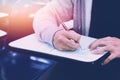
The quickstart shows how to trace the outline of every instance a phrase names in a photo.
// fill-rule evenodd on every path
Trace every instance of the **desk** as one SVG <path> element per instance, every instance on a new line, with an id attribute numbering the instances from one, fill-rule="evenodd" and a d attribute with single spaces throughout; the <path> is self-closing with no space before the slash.
<path id="1" fill-rule="evenodd" d="M 10 46 L 14 48 L 16 48 L 26 50 L 38 52 L 38 54 L 44 53 L 42 54 L 46 55 L 45 54 L 54 56 L 62 58 L 66 58 L 79 61 L 88 62 L 93 62 L 97 60 L 103 56 L 105 54 L 96 55 L 89 52 L 91 51 L 84 51 L 80 49 L 79 49 L 75 51 L 60 51 L 56 49 L 52 46 L 48 44 L 41 42 L 38 40 L 36 35 L 35 34 L 31 34 L 31 35 L 26 36 L 17 40 L 10 42 L 9 45 Z M 93 42 L 93 39 L 88 37 L 84 37 L 86 43 L 87 41 L 89 45 L 92 40 Z M 82 37 L 81 40 L 82 40 L 84 41 Z M 31 43 L 32 41 L 32 45 Z M 83 45 L 85 45 L 84 43 Z M 85 39 L 86 38 L 88 39 Z"/>
<path id="2" fill-rule="evenodd" d="M 118 61 L 116 64 L 111 64 L 107 66 L 101 66 L 100 63 L 102 63 L 98 60 L 100 62 L 96 63 L 96 61 L 94 64 L 78 61 L 74 60 L 72 61 L 69 59 L 64 59 L 62 56 L 61 60 L 63 60 L 62 62 L 58 61 L 60 62 L 56 61 L 59 63 L 54 67 L 54 69 L 51 74 L 50 78 L 47 80 L 110 80 L 108 79 L 114 80 L 113 78 L 117 78 L 116 77 L 120 72 L 118 69 L 119 69 L 120 65 L 118 65 Z M 19 40 L 13 42 L 9 44 L 12 47 L 15 47 L 16 46 L 15 50 L 18 49 L 22 52 L 23 51 L 25 50 L 26 55 L 27 54 L 33 54 L 31 55 L 39 54 L 36 56 L 40 56 L 45 52 L 40 52 L 38 53 L 33 51 L 38 50 L 41 48 L 46 51 L 45 49 L 46 49 L 43 43 L 43 46 L 42 43 L 39 45 L 38 46 L 39 42 L 39 41 L 36 42 L 37 39 L 35 38 L 34 34 L 30 34 L 32 35 L 28 35 L 27 38 L 25 37 L 21 39 L 17 39 Z M 12 44 L 15 43 L 16 43 L 15 46 Z M 31 41 L 32 43 L 33 46 L 31 46 Z M 34 48 L 37 46 L 37 47 L 35 50 Z M 49 55 L 48 53 L 47 55 L 43 55 L 45 56 Z M 120 79 L 114 79 L 116 80 L 120 80 Z M 34 41 L 35 39 L 35 43 L 33 43 Z M 48 51 L 49 53 L 49 49 L 48 47 Z M 53 59 L 53 55 L 51 58 Z M 112 77 L 112 78 L 108 78 L 111 77 Z M 101 61 L 103 61 L 102 59 Z M 116 73 L 117 71 L 118 73 Z M 31 49 L 33 50 L 30 50 Z"/>
<path id="3" fill-rule="evenodd" d="M 56 63 L 55 61 L 48 59 L 43 58 L 36 56 L 28 54 L 26 54 L 23 52 L 17 52 L 13 51 L 10 49 L 8 50 L 0 50 L 0 80 L 48 80 L 49 71 L 52 70 L 52 69 Z M 7 33 L 1 30 L 0 31 L 0 37 L 1 37 L 0 41 L 0 45 L 4 44 L 3 40 L 2 42 L 2 37 L 4 37 Z"/>
<path id="4" fill-rule="evenodd" d="M 92 78 L 97 78 L 92 76 L 94 75 L 90 75 L 90 73 L 96 74 L 94 73 L 96 69 L 94 64 L 88 63 L 94 61 L 93 58 L 96 56 L 91 57 L 90 60 L 87 58 L 91 56 L 89 56 L 85 57 L 87 56 L 79 56 L 79 54 L 76 54 L 78 55 L 68 52 L 67 54 L 67 52 L 56 53 L 55 51 L 51 51 L 55 49 L 54 48 L 47 44 L 41 42 L 37 40 L 37 36 L 36 38 L 35 34 L 30 34 L 32 35 L 29 35 L 20 39 L 14 41 L 9 43 L 9 46 L 13 47 L 13 48 L 22 50 L 31 51 L 28 53 L 36 54 L 37 51 L 38 56 L 41 56 L 43 54 L 45 55 L 41 57 L 51 56 L 51 59 L 53 59 L 57 61 L 58 62 L 59 62 L 55 67 L 52 73 L 52 76 L 50 76 L 49 80 L 77 80 L 79 79 L 86 80 L 86 78 L 89 79 L 86 76 L 86 75 L 90 77 L 90 80 L 97 80 Z M 83 75 L 80 78 L 78 75 L 77 74 Z M 81 60 L 85 61 L 87 62 L 81 62 Z M 59 61 L 55 59 L 58 58 L 59 58 Z M 96 58 L 95 59 L 96 61 Z"/>
<path id="5" fill-rule="evenodd" d="M 48 80 L 78 80 L 83 79 L 81 80 L 86 80 L 86 76 L 85 78 L 86 74 L 87 76 L 89 75 L 89 77 L 93 79 L 90 79 L 91 80 L 96 80 L 94 79 L 93 78 L 94 78 L 93 76 L 95 75 L 90 76 L 92 75 L 90 75 L 89 74 L 92 73 L 94 74 L 94 72 L 96 69 L 95 70 L 95 65 L 91 64 L 92 63 L 87 63 L 78 61 L 78 63 L 76 60 L 71 61 L 71 59 L 67 59 L 68 57 L 66 59 L 62 57 L 63 55 L 59 58 L 62 58 L 60 59 L 64 61 L 59 61 L 59 62 L 56 60 L 57 61 L 58 65 L 57 63 L 51 73 L 51 75 Z M 40 56 L 45 52 L 40 52 L 38 53 L 33 51 L 37 50 L 41 49 L 41 48 L 46 51 L 45 44 L 43 44 L 38 41 L 37 40 L 37 39 L 34 34 L 30 34 L 32 35 L 28 35 L 27 37 L 24 37 L 20 39 L 16 40 L 12 42 L 10 42 L 9 46 L 13 47 L 17 52 L 17 50 L 21 52 L 25 52 L 27 54 L 25 55 L 29 54 L 33 54 L 31 55 L 39 54 L 36 56 Z M 52 59 L 54 59 L 55 61 L 55 57 L 53 56 L 51 56 L 51 60 Z M 47 47 L 48 53 L 51 48 L 48 47 L 48 49 Z M 48 54 L 43 56 L 42 57 L 48 56 L 46 55 L 49 55 L 50 57 L 50 54 Z M 76 74 L 82 75 L 81 77 L 77 77 L 79 76 Z M 32 45 L 31 43 L 32 41 Z M 58 58 L 57 56 L 56 58 Z"/>

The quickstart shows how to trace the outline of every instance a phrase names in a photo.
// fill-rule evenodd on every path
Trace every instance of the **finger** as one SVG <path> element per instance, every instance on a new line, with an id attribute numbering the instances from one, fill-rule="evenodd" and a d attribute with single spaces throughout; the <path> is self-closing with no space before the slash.
<path id="1" fill-rule="evenodd" d="M 71 47 L 73 49 L 78 49 L 76 48 L 80 47 L 79 43 L 77 43 L 73 40 L 69 40 L 67 46 Z"/>
<path id="2" fill-rule="evenodd" d="M 74 48 L 66 45 L 58 49 L 60 50 L 64 51 L 62 50 L 67 51 L 72 51 L 77 49 L 78 48 Z"/>
<path id="3" fill-rule="evenodd" d="M 112 51 L 114 48 L 114 46 L 110 45 L 106 45 L 108 46 L 100 47 L 99 47 L 90 51 L 92 52 L 90 53 L 95 54 L 100 54 L 110 51 L 108 52 L 112 52 Z"/>
<path id="4" fill-rule="evenodd" d="M 107 47 L 100 47 L 98 48 L 97 48 L 93 50 L 91 50 L 91 53 L 94 54 L 101 54 L 107 52 Z"/>
<path id="5" fill-rule="evenodd" d="M 65 40 L 64 38 L 64 44 L 67 50 L 74 50 L 78 48 L 79 47 L 79 43 L 74 42 L 76 41 L 70 40 L 66 38 Z"/>
<path id="6" fill-rule="evenodd" d="M 92 43 L 91 42 L 90 49 L 92 50 L 98 48 L 96 47 L 100 47 L 103 46 L 101 47 L 108 45 L 107 41 L 101 40 L 103 39 L 99 39 L 97 40 Z"/>
<path id="7" fill-rule="evenodd" d="M 112 54 L 111 52 L 111 55 L 107 58 L 105 60 L 102 64 L 103 65 L 105 65 L 109 63 L 109 62 L 117 57 L 117 56 L 113 54 L 115 53 Z"/>
<path id="8" fill-rule="evenodd" d="M 80 38 L 80 35 L 74 31 L 72 31 L 72 30 L 68 32 L 65 36 L 69 39 L 71 39 L 77 42 L 79 42 Z"/>
<path id="9" fill-rule="evenodd" d="M 107 45 L 107 42 L 110 41 L 111 37 L 107 37 L 99 39 L 96 40 L 92 43 L 91 44 L 89 47 L 90 49 L 94 49 L 98 47 L 99 44 L 99 46 L 103 46 Z"/>
<path id="10" fill-rule="evenodd" d="M 109 37 L 102 38 L 107 41 L 112 41 L 118 38 L 114 37 L 107 36 Z"/>
<path id="11" fill-rule="evenodd" d="M 59 43 L 55 43 L 59 45 L 56 45 L 56 48 L 59 50 L 74 50 L 78 48 L 79 46 L 80 45 L 76 43 L 72 40 L 67 39 L 65 36 L 60 37 L 62 38 L 59 37 Z"/>

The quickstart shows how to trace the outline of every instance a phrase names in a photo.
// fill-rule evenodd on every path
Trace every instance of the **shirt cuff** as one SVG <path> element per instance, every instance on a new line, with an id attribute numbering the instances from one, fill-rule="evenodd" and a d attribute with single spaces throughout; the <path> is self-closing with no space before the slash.
<path id="1" fill-rule="evenodd" d="M 41 32 L 40 38 L 41 36 L 41 40 L 53 46 L 53 39 L 55 32 L 59 31 L 60 30 L 64 28 L 62 27 L 50 27 L 52 28 L 47 28 L 42 34 Z"/>
<path id="2" fill-rule="evenodd" d="M 81 49 L 89 49 L 90 44 L 97 39 L 85 36 L 81 36 L 80 41 L 79 41 Z"/>

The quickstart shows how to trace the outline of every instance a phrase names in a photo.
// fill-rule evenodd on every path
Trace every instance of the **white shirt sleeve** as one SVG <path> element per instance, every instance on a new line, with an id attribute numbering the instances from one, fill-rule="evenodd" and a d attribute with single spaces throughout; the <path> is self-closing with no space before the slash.
<path id="1" fill-rule="evenodd" d="M 53 45 L 52 42 L 53 37 L 55 32 L 59 30 L 63 29 L 63 27 L 59 27 L 60 23 L 61 23 L 58 17 L 59 15 L 61 19 L 62 18 L 63 23 L 65 21 L 67 21 L 73 19 L 73 5 L 72 0 L 51 0 L 53 1 L 47 4 L 49 5 L 47 5 L 43 8 L 38 11 L 35 15 L 33 22 L 33 28 L 35 32 L 38 37 L 39 40 L 50 44 Z M 56 15 L 57 13 L 57 17 Z"/>

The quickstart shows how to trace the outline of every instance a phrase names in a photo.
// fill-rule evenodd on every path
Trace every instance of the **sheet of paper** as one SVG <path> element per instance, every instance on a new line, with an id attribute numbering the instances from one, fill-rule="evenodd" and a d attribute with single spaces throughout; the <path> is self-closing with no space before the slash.
<path id="1" fill-rule="evenodd" d="M 5 36 L 7 33 L 1 30 L 0 31 L 0 37 Z"/>
<path id="2" fill-rule="evenodd" d="M 39 52 L 43 52 L 43 54 L 47 54 L 61 57 L 73 59 L 79 61 L 88 62 L 92 62 L 98 59 L 104 55 L 105 53 L 98 55 L 96 55 L 92 54 L 88 48 L 89 44 L 95 40 L 96 40 L 96 39 L 88 37 L 83 36 L 82 38 L 81 36 L 82 40 L 81 38 L 80 42 L 82 49 L 80 48 L 75 51 L 61 51 L 57 50 L 53 47 L 45 43 L 39 41 L 35 35 L 36 34 L 32 34 L 30 35 L 17 40 L 10 43 L 9 46 L 22 49 L 34 51 Z"/>

